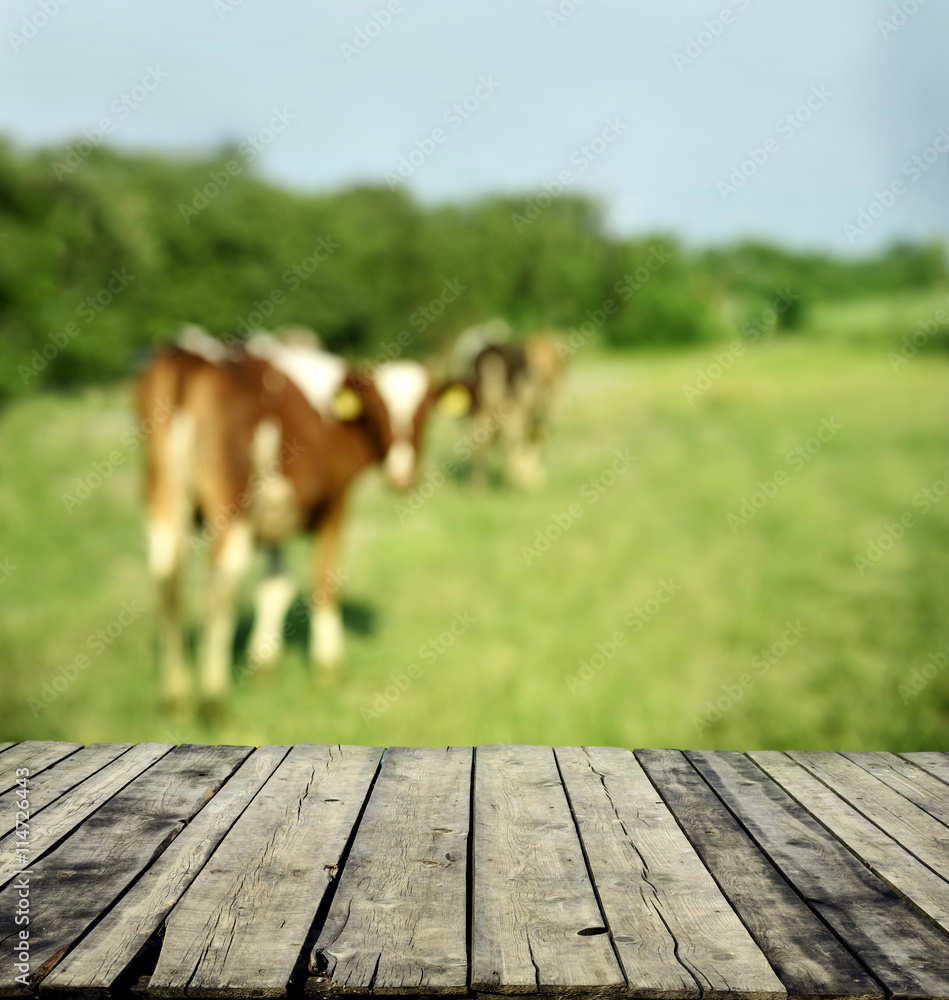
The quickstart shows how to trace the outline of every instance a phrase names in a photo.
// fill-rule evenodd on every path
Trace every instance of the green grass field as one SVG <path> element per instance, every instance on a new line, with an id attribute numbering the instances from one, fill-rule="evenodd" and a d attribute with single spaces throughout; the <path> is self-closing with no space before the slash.
<path id="1" fill-rule="evenodd" d="M 373 472 L 355 490 L 344 552 L 348 656 L 338 676 L 313 676 L 307 664 L 303 604 L 295 608 L 286 652 L 274 673 L 239 676 L 227 717 L 212 726 L 198 714 L 175 720 L 158 710 L 153 597 L 145 566 L 138 454 L 120 442 L 132 423 L 128 386 L 28 398 L 0 414 L 0 627 L 0 738 L 183 742 L 331 742 L 426 745 L 507 742 L 732 748 L 948 749 L 949 670 L 936 669 L 949 642 L 949 392 L 949 358 L 921 355 L 894 373 L 884 350 L 790 341 L 753 345 L 690 403 L 685 392 L 724 348 L 686 354 L 605 356 L 585 347 L 574 357 L 567 398 L 550 442 L 548 486 L 527 496 L 497 486 L 478 494 L 464 479 L 449 479 L 407 517 L 397 506 L 411 499 L 388 492 Z M 426 450 L 429 471 L 450 460 L 464 424 L 437 423 Z M 301 582 L 306 579 L 310 552 L 302 539 L 289 553 Z M 96 483 L 97 464 L 103 482 L 69 510 L 63 496 Z M 199 566 L 195 566 L 192 607 L 199 600 Z"/>

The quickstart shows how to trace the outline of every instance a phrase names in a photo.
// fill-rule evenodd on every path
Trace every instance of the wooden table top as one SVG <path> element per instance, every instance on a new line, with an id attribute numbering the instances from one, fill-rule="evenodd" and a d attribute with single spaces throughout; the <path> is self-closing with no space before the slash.
<path id="1" fill-rule="evenodd" d="M 179 996 L 265 996 L 358 993 L 487 995 L 541 993 L 584 998 L 623 994 L 647 998 L 949 998 L 949 755 L 938 753 L 722 752 L 531 746 L 379 748 L 311 744 L 267 747 L 29 742 L 0 746 L 0 993 Z"/>

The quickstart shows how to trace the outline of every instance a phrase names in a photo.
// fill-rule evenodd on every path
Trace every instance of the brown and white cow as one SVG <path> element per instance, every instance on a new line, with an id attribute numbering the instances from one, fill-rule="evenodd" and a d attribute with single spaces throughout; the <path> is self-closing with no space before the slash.
<path id="1" fill-rule="evenodd" d="M 473 478 L 482 485 L 487 479 L 492 450 L 498 450 L 505 478 L 514 486 L 527 490 L 539 487 L 544 481 L 543 445 L 552 412 L 559 398 L 563 371 L 563 364 L 555 341 L 547 334 L 535 334 L 522 343 L 502 341 L 477 342 L 474 338 L 468 338 L 465 377 L 472 394 L 472 437 L 479 446 L 473 452 Z"/>
<path id="2" fill-rule="evenodd" d="M 198 650 L 202 693 L 209 702 L 221 699 L 229 685 L 238 588 L 250 564 L 255 545 L 267 546 L 278 555 L 280 545 L 298 531 L 318 532 L 322 541 L 315 555 L 311 608 L 311 657 L 323 667 L 334 667 L 342 657 L 343 639 L 337 580 L 340 535 L 348 490 L 355 478 L 373 463 L 382 463 L 389 483 L 404 489 L 414 479 L 426 414 L 437 394 L 424 367 L 409 360 L 380 366 L 370 378 L 348 367 L 343 360 L 296 341 L 283 343 L 267 335 L 255 335 L 243 349 L 227 350 L 214 339 L 193 330 L 183 343 L 156 356 L 139 382 L 137 406 L 143 427 L 155 427 L 146 439 L 146 499 L 149 560 L 160 594 L 160 654 L 163 696 L 173 705 L 184 703 L 190 688 L 183 638 L 182 587 L 187 554 L 196 546 L 208 545 L 210 562 L 205 625 Z M 297 589 L 272 558 L 271 573 L 257 588 L 255 622 L 248 653 L 253 664 L 269 664 L 280 649 L 283 622 Z M 155 414 L 171 414 L 167 419 L 148 419 Z"/>

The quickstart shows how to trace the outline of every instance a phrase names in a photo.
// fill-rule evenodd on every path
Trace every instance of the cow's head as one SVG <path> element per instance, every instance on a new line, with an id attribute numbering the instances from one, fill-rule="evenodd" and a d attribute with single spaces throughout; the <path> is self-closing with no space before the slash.
<path id="1" fill-rule="evenodd" d="M 391 434 L 391 441 L 385 460 L 384 469 L 387 480 L 394 488 L 405 489 L 412 485 L 416 477 L 426 421 L 433 404 L 457 414 L 470 408 L 470 392 L 465 386 L 454 382 L 436 386 L 426 368 L 417 362 L 400 360 L 384 364 L 375 369 L 373 380 L 387 412 Z"/>

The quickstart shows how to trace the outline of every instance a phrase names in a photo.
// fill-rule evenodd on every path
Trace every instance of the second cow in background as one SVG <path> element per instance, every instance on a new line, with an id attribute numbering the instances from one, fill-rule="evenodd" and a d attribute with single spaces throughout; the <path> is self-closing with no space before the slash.
<path id="1" fill-rule="evenodd" d="M 532 335 L 522 343 L 508 342 L 508 326 L 500 320 L 467 331 L 459 338 L 452 360 L 453 369 L 472 387 L 472 436 L 477 446 L 472 454 L 473 480 L 479 484 L 486 484 L 492 461 L 499 461 L 505 481 L 519 489 L 530 490 L 542 487 L 546 477 L 543 454 L 543 447 L 552 412 L 560 395 L 563 375 L 563 362 L 553 337 L 543 333 Z"/>

